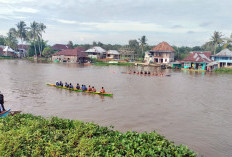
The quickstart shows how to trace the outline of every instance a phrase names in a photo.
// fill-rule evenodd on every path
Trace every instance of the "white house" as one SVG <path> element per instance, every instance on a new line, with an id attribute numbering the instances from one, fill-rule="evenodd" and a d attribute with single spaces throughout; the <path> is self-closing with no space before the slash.
<path id="1" fill-rule="evenodd" d="M 92 48 L 85 51 L 88 55 L 89 58 L 101 59 L 106 58 L 106 50 L 100 47 L 96 46 Z"/>
<path id="2" fill-rule="evenodd" d="M 109 59 L 120 59 L 120 53 L 116 50 L 108 50 L 106 54 L 106 58 Z"/>

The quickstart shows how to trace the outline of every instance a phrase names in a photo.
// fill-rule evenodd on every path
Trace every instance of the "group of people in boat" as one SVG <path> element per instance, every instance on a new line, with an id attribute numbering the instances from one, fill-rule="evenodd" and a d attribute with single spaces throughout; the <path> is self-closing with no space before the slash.
<path id="1" fill-rule="evenodd" d="M 139 72 L 133 71 L 135 72 L 128 72 L 131 73 L 138 74 L 151 75 L 157 75 L 164 76 L 164 74 L 163 73 L 157 74 L 159 73 L 152 73 L 149 71 L 143 71 L 145 72 L 141 71 Z"/>
<path id="2" fill-rule="evenodd" d="M 64 85 L 62 81 L 60 81 L 58 82 L 57 80 L 56 85 L 56 86 L 65 87 L 71 89 L 75 89 L 79 90 L 92 92 L 96 92 L 96 90 L 93 85 L 91 88 L 90 84 L 87 89 L 86 85 L 81 85 L 81 87 L 79 83 L 77 83 L 75 88 L 72 84 L 73 83 L 67 83 L 66 81 Z M 102 89 L 101 88 L 100 93 L 105 93 L 105 90 L 103 86 Z"/>
<path id="3" fill-rule="evenodd" d="M 1 92 L 0 90 L 0 113 L 4 112 L 5 111 L 6 111 L 4 107 L 4 97 L 2 93 Z"/>

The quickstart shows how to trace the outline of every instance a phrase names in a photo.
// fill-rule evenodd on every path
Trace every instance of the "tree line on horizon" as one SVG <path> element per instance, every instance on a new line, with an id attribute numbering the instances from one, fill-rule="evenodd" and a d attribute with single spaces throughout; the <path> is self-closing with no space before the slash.
<path id="1" fill-rule="evenodd" d="M 16 24 L 16 28 L 10 28 L 6 36 L 0 35 L 0 45 L 4 45 L 9 46 L 14 49 L 17 49 L 19 43 L 22 44 L 28 44 L 30 45 L 27 56 L 40 56 L 49 57 L 56 52 L 50 48 L 52 47 L 47 44 L 48 41 L 43 41 L 43 33 L 45 33 L 45 29 L 47 28 L 45 24 L 34 21 L 28 27 L 24 21 L 21 21 Z M 215 31 L 208 42 L 207 42 L 201 46 L 187 47 L 189 46 L 182 46 L 180 47 L 173 45 L 172 46 L 177 53 L 175 53 L 175 59 L 180 60 L 186 57 L 190 51 L 211 51 L 214 55 L 220 51 L 225 48 L 232 50 L 232 33 L 230 37 L 225 37 L 221 32 Z M 75 44 L 70 40 L 67 44 L 69 48 L 73 48 L 79 46 L 84 47 L 86 50 L 94 46 L 99 46 L 107 50 L 115 50 L 128 49 L 132 52 L 139 58 L 143 58 L 146 51 L 151 50 L 153 46 L 147 44 L 148 39 L 144 34 L 141 38 L 137 39 L 128 40 L 128 44 L 124 45 L 116 44 L 105 44 L 99 41 L 97 42 L 95 41 L 91 44 Z"/>

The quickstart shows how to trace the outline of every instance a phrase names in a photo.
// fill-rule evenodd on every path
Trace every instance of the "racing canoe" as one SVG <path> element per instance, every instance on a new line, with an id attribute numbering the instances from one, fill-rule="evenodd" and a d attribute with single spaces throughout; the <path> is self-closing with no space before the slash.
<path id="1" fill-rule="evenodd" d="M 60 88 L 73 91 L 79 92 L 83 92 L 97 94 L 107 96 L 113 96 L 113 94 L 111 93 L 105 93 L 95 92 L 85 91 L 79 90 L 75 88 L 72 89 L 64 87 L 58 86 L 54 85 L 56 84 L 47 83 L 47 85 L 57 87 L 55 88 Z"/>
<path id="2" fill-rule="evenodd" d="M 1 113 L 0 114 L 1 119 L 2 118 L 7 116 L 10 112 L 11 109 L 10 109 L 6 111 L 4 111 Z"/>

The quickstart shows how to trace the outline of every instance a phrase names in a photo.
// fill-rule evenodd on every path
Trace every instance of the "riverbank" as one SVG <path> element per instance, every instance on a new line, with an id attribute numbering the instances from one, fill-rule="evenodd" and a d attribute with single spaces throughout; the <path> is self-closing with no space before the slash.
<path id="1" fill-rule="evenodd" d="M 35 57 L 26 57 L 27 60 L 33 61 L 46 62 L 48 62 L 46 63 L 52 62 L 51 58 L 39 57 L 38 56 L 36 61 L 34 58 Z"/>
<path id="2" fill-rule="evenodd" d="M 18 114 L 14 116 L 9 116 L 0 120 L 0 155 L 9 156 L 82 156 L 153 156 L 196 156 L 196 154 L 185 146 L 182 145 L 178 146 L 174 144 L 155 132 L 147 133 L 143 133 L 131 132 L 121 133 L 117 131 L 91 123 L 86 123 L 81 121 L 62 119 L 55 117 L 48 119 L 38 116 L 34 116 L 30 114 Z"/>
<path id="3" fill-rule="evenodd" d="M 1 55 L 0 60 L 3 59 L 16 59 L 14 57 L 6 56 L 2 56 Z"/>
<path id="4" fill-rule="evenodd" d="M 214 72 L 219 73 L 232 73 L 232 68 L 221 68 L 214 70 Z"/>

